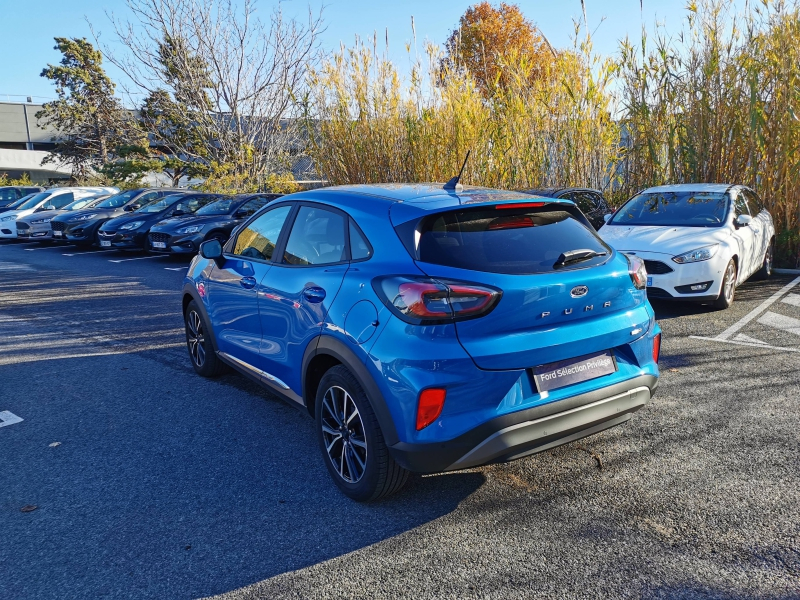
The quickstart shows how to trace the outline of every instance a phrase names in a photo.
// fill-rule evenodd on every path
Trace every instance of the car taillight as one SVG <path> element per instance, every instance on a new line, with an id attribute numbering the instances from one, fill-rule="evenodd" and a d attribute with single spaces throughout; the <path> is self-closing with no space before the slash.
<path id="1" fill-rule="evenodd" d="M 416 429 L 420 430 L 426 427 L 432 423 L 438 418 L 442 411 L 446 396 L 446 390 L 438 388 L 431 388 L 422 391 L 419 396 L 416 423 Z"/>
<path id="2" fill-rule="evenodd" d="M 653 337 L 653 358 L 654 362 L 658 364 L 660 356 L 661 337 L 661 333 L 660 333 Z"/>
<path id="3" fill-rule="evenodd" d="M 497 303 L 502 295 L 500 290 L 467 282 L 408 276 L 378 278 L 373 281 L 373 288 L 389 309 L 403 321 L 414 324 L 439 324 L 482 316 L 489 313 Z"/>
<path id="4" fill-rule="evenodd" d="M 629 267 L 629 274 L 636 289 L 646 289 L 647 283 L 647 274 L 644 262 L 641 258 L 633 255 L 625 255 L 628 261 Z"/>

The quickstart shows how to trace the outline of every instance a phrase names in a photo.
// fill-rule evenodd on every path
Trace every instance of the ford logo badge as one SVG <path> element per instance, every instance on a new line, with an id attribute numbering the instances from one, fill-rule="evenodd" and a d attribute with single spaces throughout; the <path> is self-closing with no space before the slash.
<path id="1" fill-rule="evenodd" d="M 580 285 L 573 288 L 570 293 L 571 297 L 576 298 L 585 296 L 588 292 L 588 287 L 584 285 Z"/>

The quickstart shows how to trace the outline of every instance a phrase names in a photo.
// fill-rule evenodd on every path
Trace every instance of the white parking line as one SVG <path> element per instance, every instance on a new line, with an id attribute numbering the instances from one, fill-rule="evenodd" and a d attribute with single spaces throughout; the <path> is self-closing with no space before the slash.
<path id="1" fill-rule="evenodd" d="M 800 335 L 800 320 L 768 311 L 763 316 L 759 318 L 757 322 L 777 329 L 798 335 Z"/>
<path id="2" fill-rule="evenodd" d="M 24 420 L 20 417 L 19 417 L 8 411 L 0 411 L 0 427 L 2 427 L 18 423 Z"/>
<path id="3" fill-rule="evenodd" d="M 800 295 L 791 293 L 781 300 L 782 303 L 790 304 L 791 305 L 800 307 Z"/>
<path id="4" fill-rule="evenodd" d="M 67 253 L 61 254 L 64 256 L 79 256 L 89 254 L 103 253 L 112 252 L 119 252 L 116 250 L 99 250 L 95 251 L 88 251 L 72 253 Z"/>
<path id="5" fill-rule="evenodd" d="M 165 270 L 176 271 L 182 271 L 188 269 L 188 267 L 178 267 L 176 268 L 165 268 Z"/>
<path id="6" fill-rule="evenodd" d="M 34 248 L 24 248 L 24 251 L 29 251 L 48 250 L 63 250 L 64 248 L 60 246 L 42 246 L 44 247 Z"/>
<path id="7" fill-rule="evenodd" d="M 726 341 L 750 322 L 764 312 L 774 303 L 800 283 L 800 277 L 798 277 L 774 294 L 736 323 L 715 337 L 716 341 Z"/>
<path id="8" fill-rule="evenodd" d="M 114 263 L 118 263 L 130 261 L 141 260 L 152 259 L 163 258 L 168 255 L 155 255 L 153 256 L 148 256 L 135 258 L 125 259 L 113 260 L 109 260 L 109 262 Z"/>
<path id="9" fill-rule="evenodd" d="M 718 342 L 723 343 L 769 349 L 790 352 L 800 352 L 800 348 L 782 347 L 777 347 L 762 343 L 752 343 L 734 340 L 726 340 L 716 337 L 690 336 L 690 338 L 695 339 Z"/>

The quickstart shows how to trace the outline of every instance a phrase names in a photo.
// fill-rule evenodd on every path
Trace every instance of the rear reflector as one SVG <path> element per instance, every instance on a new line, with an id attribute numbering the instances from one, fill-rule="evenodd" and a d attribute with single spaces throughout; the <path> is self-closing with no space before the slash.
<path id="1" fill-rule="evenodd" d="M 661 333 L 660 333 L 653 337 L 653 358 L 654 362 L 658 363 L 660 356 L 661 337 Z"/>
<path id="2" fill-rule="evenodd" d="M 504 204 L 496 205 L 495 209 L 501 210 L 506 209 L 531 208 L 536 208 L 545 206 L 546 202 L 534 202 L 532 203 L 520 203 Z"/>
<path id="3" fill-rule="evenodd" d="M 446 390 L 437 388 L 431 388 L 421 391 L 419 398 L 416 423 L 416 429 L 421 430 L 428 426 L 438 418 L 442 411 L 446 395 Z"/>

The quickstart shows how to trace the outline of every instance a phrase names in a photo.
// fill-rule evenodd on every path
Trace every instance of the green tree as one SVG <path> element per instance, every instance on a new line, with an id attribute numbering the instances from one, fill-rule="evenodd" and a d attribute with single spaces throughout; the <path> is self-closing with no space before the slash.
<path id="1" fill-rule="evenodd" d="M 142 134 L 131 114 L 123 108 L 120 102 L 114 95 L 115 86 L 102 67 L 103 58 L 101 52 L 84 38 L 56 38 L 56 47 L 63 55 L 60 65 L 48 65 L 40 75 L 55 83 L 58 99 L 47 103 L 35 114 L 41 125 L 53 127 L 60 134 L 54 138 L 55 149 L 44 161 L 65 163 L 71 166 L 74 178 L 84 181 L 111 161 L 117 148 L 126 145 L 142 143 Z"/>

